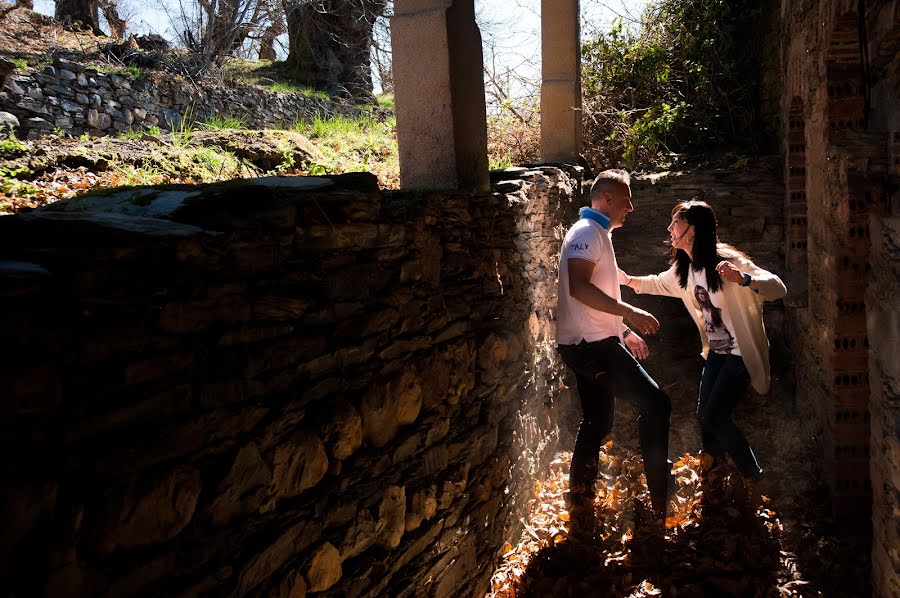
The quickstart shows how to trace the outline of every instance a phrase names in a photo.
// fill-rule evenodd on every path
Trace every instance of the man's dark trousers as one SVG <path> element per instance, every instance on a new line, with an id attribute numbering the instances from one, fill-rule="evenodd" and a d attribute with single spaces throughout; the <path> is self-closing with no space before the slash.
<path id="1" fill-rule="evenodd" d="M 651 497 L 661 499 L 666 497 L 670 468 L 668 460 L 669 423 L 671 408 L 670 400 L 616 336 L 592 342 L 583 341 L 577 345 L 559 345 L 558 350 L 563 360 L 575 373 L 583 415 L 575 443 L 570 472 L 570 488 L 574 491 L 592 491 L 598 472 L 598 455 L 605 438 L 613 427 L 615 399 L 624 399 L 634 404 L 640 410 L 639 423 L 640 441 L 645 470 Z"/>

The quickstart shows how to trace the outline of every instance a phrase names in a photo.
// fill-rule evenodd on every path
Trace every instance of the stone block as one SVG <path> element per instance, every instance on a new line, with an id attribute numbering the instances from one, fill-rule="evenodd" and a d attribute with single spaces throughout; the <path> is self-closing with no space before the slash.
<path id="1" fill-rule="evenodd" d="M 248 561 L 241 569 L 235 593 L 238 596 L 246 596 L 255 588 L 313 543 L 318 540 L 321 531 L 315 523 L 309 522 L 301 522 L 293 525 L 280 534 L 274 542 L 268 543 L 264 549 L 259 554 Z"/>
<path id="2" fill-rule="evenodd" d="M 270 485 L 272 474 L 255 444 L 251 442 L 239 450 L 228 473 L 221 482 L 217 491 L 218 495 L 209 507 L 205 517 L 215 526 L 225 525 L 239 517 L 257 511 L 263 503 L 266 491 Z"/>
<path id="3" fill-rule="evenodd" d="M 378 539 L 378 544 L 386 548 L 391 549 L 398 547 L 405 531 L 405 519 L 406 503 L 405 488 L 401 486 L 391 486 L 384 491 L 379 507 L 378 522 L 375 528 L 381 530 Z"/>
<path id="4" fill-rule="evenodd" d="M 309 582 L 308 592 L 322 592 L 332 587 L 342 577 L 341 556 L 338 550 L 328 541 L 314 549 L 304 577 Z"/>
<path id="5" fill-rule="evenodd" d="M 121 549 L 126 549 L 163 543 L 177 536 L 189 523 L 193 516 L 201 490 L 200 472 L 190 466 L 180 466 L 168 472 L 151 479 L 142 480 L 134 479 L 124 488 L 117 491 L 89 514 L 91 524 L 88 531 L 91 545 L 100 553 L 108 553 Z"/>
<path id="6" fill-rule="evenodd" d="M 344 399 L 338 399 L 332 406 L 326 422 L 322 425 L 321 433 L 329 453 L 334 459 L 343 460 L 349 457 L 362 446 L 363 437 L 362 420 L 359 413 L 353 405 Z"/>
<path id="7" fill-rule="evenodd" d="M 272 493 L 275 498 L 291 498 L 316 485 L 324 476 L 328 469 L 329 460 L 323 443 L 312 431 L 301 431 L 296 434 L 294 439 L 284 442 L 275 448 L 272 458 Z"/>

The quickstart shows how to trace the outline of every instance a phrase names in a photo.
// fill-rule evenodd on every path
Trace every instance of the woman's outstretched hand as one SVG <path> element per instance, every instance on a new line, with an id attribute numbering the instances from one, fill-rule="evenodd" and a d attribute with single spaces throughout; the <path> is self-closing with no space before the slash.
<path id="1" fill-rule="evenodd" d="M 721 261 L 716 265 L 716 270 L 721 277 L 726 280 L 733 283 L 740 284 L 744 281 L 743 274 L 735 265 L 728 261 Z"/>

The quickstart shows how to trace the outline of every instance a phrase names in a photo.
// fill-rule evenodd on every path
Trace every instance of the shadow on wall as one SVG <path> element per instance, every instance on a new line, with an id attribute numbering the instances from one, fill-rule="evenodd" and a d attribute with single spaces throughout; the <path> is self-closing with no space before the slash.
<path id="1" fill-rule="evenodd" d="M 382 194 L 368 174 L 321 178 L 269 178 L 200 186 L 128 189 L 91 196 L 0 220 L 0 320 L 7 337 L 0 369 L 7 383 L 0 402 L 5 486 L 0 517 L 3 585 L 18 593 L 55 595 L 186 593 L 276 595 L 306 591 L 348 596 L 432 592 L 439 596 L 486 588 L 496 554 L 517 524 L 516 512 L 534 491 L 531 479 L 555 453 L 560 365 L 549 345 L 549 304 L 555 297 L 557 224 L 570 221 L 579 184 L 558 169 L 541 169 L 520 177 L 508 194 Z"/>

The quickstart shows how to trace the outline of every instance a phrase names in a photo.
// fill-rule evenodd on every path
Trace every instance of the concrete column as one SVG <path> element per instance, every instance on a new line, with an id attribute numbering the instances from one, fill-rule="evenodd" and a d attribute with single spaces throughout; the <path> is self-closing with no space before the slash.
<path id="1" fill-rule="evenodd" d="M 582 129 L 580 62 L 580 0 L 541 0 L 542 53 L 541 126 L 541 142 L 542 160 L 550 162 L 564 162 L 575 163 L 581 151 Z"/>
<path id="2" fill-rule="evenodd" d="M 391 24 L 396 115 L 400 162 L 401 187 L 405 189 L 471 189 L 483 191 L 488 189 L 487 139 L 481 37 L 474 18 L 474 0 L 396 0 Z"/>

